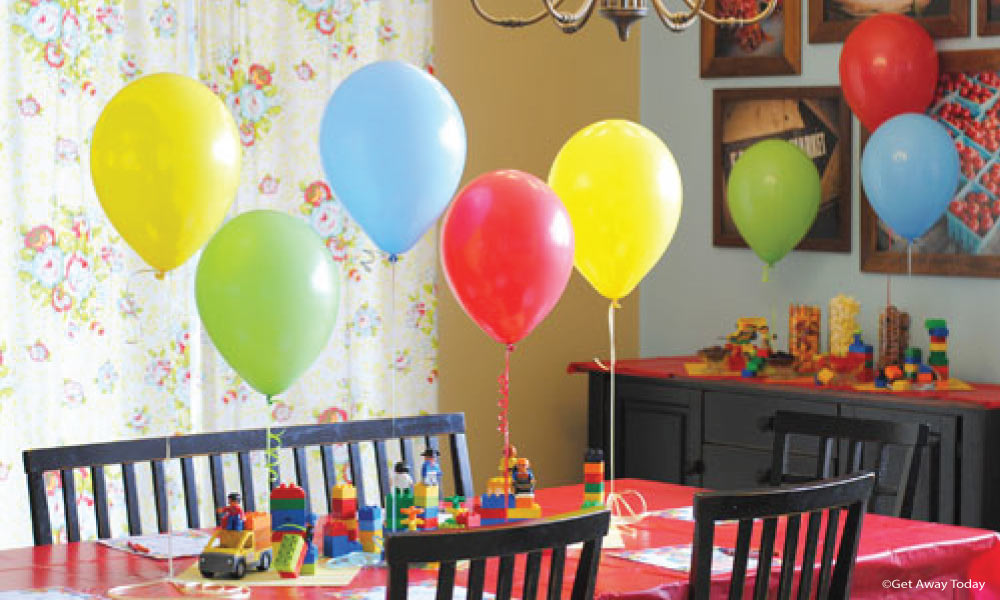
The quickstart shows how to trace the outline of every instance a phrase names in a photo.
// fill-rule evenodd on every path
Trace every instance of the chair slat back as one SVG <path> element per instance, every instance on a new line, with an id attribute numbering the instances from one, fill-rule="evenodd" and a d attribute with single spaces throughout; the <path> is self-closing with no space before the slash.
<path id="1" fill-rule="evenodd" d="M 913 512 L 922 455 L 928 445 L 929 429 L 926 424 L 922 424 L 777 411 L 773 421 L 774 436 L 770 484 L 796 483 L 826 479 L 839 474 L 855 473 L 870 469 L 875 470 L 877 479 L 870 511 L 909 519 Z M 807 475 L 794 473 L 789 471 L 790 440 L 792 436 L 814 437 L 818 440 L 816 473 Z M 901 447 L 903 454 L 899 480 L 895 482 L 886 481 L 889 469 L 889 454 L 886 449 L 891 446 Z M 845 443 L 846 455 L 842 469 L 837 469 L 839 442 Z M 889 509 L 879 510 L 879 499 L 885 499 Z M 873 450 L 867 457 L 866 450 Z"/>
<path id="2" fill-rule="evenodd" d="M 454 589 L 454 568 L 457 561 L 470 561 L 467 595 L 468 600 L 480 600 L 484 595 L 487 561 L 496 561 L 497 578 L 494 593 L 497 600 L 508 600 L 512 597 L 517 557 L 523 554 L 525 567 L 521 599 L 533 600 L 538 594 L 544 551 L 550 551 L 550 563 L 547 600 L 561 599 L 567 545 L 583 542 L 582 548 L 570 597 L 574 600 L 589 600 L 593 598 L 602 541 L 608 530 L 611 514 L 606 510 L 584 510 L 563 515 L 507 525 L 457 530 L 441 530 L 429 532 L 405 532 L 388 534 L 385 541 L 385 556 L 389 571 L 388 600 L 405 600 L 407 596 L 408 568 L 415 563 L 438 562 L 442 565 L 438 577 L 436 599 L 451 600 Z"/>
<path id="3" fill-rule="evenodd" d="M 166 438 L 160 437 L 104 443 L 26 450 L 23 455 L 28 487 L 34 541 L 36 545 L 52 544 L 53 525 L 47 499 L 45 475 L 54 471 L 60 479 L 65 507 L 64 522 L 68 541 L 79 541 L 81 527 L 76 498 L 75 470 L 89 469 L 94 489 L 94 507 L 98 538 L 112 536 L 107 485 L 108 470 L 121 469 L 128 533 L 134 536 L 143 533 L 136 465 L 145 463 L 150 466 L 157 531 L 167 531 L 166 478 L 171 464 L 179 463 L 186 520 L 185 524 L 174 523 L 175 528 L 204 526 L 200 519 L 195 459 L 207 457 L 212 502 L 216 509 L 226 506 L 227 491 L 223 456 L 235 455 L 244 510 L 256 510 L 253 455 L 275 446 L 268 441 L 265 428 L 170 437 L 168 462 Z M 295 481 L 311 495 L 319 493 L 309 478 L 309 448 L 318 448 L 323 476 L 323 495 L 327 509 L 332 510 L 332 486 L 338 482 L 332 447 L 341 443 L 348 446 L 349 475 L 357 489 L 359 499 L 365 498 L 364 445 L 374 445 L 377 457 L 374 480 L 379 482 L 379 496 L 384 497 L 393 465 L 388 464 L 391 448 L 415 469 L 417 452 L 431 441 L 431 448 L 441 448 L 437 437 L 448 437 L 452 459 L 451 473 L 455 494 L 467 497 L 474 496 L 470 461 L 465 436 L 465 419 L 460 413 L 273 428 L 272 432 L 280 432 L 280 447 L 292 450 Z M 280 474 L 278 463 L 265 455 L 264 466 Z"/>
<path id="4" fill-rule="evenodd" d="M 690 575 L 690 597 L 694 600 L 705 600 L 710 597 L 711 573 L 715 525 L 720 521 L 739 520 L 736 549 L 733 558 L 733 573 L 728 596 L 732 600 L 743 598 L 755 520 L 762 522 L 753 595 L 758 600 L 774 597 L 790 599 L 795 589 L 795 570 L 799 569 L 798 598 L 847 599 L 857 553 L 857 546 L 865 507 L 874 487 L 874 473 L 863 473 L 801 485 L 737 492 L 708 492 L 696 494 L 694 499 L 695 533 Z M 776 590 L 772 588 L 772 565 L 779 520 L 785 522 L 785 536 Z M 820 526 L 825 513 L 826 525 L 818 576 L 815 575 Z M 803 514 L 809 515 L 805 540 L 800 540 L 800 523 Z M 845 524 L 840 528 L 840 512 L 846 512 Z M 813 594 L 814 577 L 817 593 Z"/>

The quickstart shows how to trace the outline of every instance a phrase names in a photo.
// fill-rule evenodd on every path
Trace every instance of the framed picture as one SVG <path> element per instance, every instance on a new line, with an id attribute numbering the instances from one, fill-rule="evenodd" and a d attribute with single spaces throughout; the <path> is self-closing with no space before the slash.
<path id="1" fill-rule="evenodd" d="M 816 222 L 796 249 L 845 252 L 851 251 L 851 126 L 851 115 L 839 87 L 803 87 L 799 88 L 736 89 L 717 89 L 713 95 L 713 158 L 714 170 L 713 223 L 713 245 L 725 247 L 747 247 L 731 218 L 726 200 L 726 188 L 732 167 L 743 151 L 759 141 L 776 138 L 786 140 L 800 146 L 813 160 L 821 176 L 822 198 Z"/>
<path id="2" fill-rule="evenodd" d="M 977 32 L 979 36 L 991 36 L 1000 35 L 1000 0 L 978 0 L 977 5 Z"/>
<path id="3" fill-rule="evenodd" d="M 969 37 L 970 0 L 809 0 L 809 43 L 842 42 L 855 26 L 867 17 L 882 13 L 895 13 L 913 17 L 928 30 L 932 37 Z M 995 0 L 979 0 L 982 2 Z"/>
<path id="4" fill-rule="evenodd" d="M 959 276 L 1000 277 L 1000 137 L 996 123 L 1000 115 L 1000 50 L 945 51 L 939 53 L 941 77 L 937 95 L 928 113 L 944 125 L 954 139 L 959 152 L 961 172 L 954 198 L 947 212 L 912 248 L 912 273 Z M 906 241 L 898 237 L 879 219 L 870 206 L 862 188 L 860 261 L 862 272 L 906 273 L 908 269 Z M 868 131 L 862 131 L 862 150 L 869 136 Z"/>
<path id="5" fill-rule="evenodd" d="M 773 13 L 761 23 L 739 27 L 726 27 L 714 25 L 705 19 L 701 19 L 701 74 L 702 78 L 798 74 L 801 70 L 801 0 L 779 0 Z M 706 10 L 724 17 L 738 15 L 747 9 L 747 2 L 755 12 L 766 6 L 767 0 L 705 0 Z"/>

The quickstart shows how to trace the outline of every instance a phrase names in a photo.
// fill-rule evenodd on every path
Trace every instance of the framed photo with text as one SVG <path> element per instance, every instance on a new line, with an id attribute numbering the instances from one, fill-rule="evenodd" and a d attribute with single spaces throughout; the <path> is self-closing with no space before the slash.
<path id="1" fill-rule="evenodd" d="M 851 161 L 852 127 L 851 115 L 839 87 L 819 87 L 748 89 L 716 89 L 713 96 L 713 245 L 725 247 L 747 247 L 731 218 L 726 200 L 726 189 L 729 173 L 742 152 L 757 142 L 769 139 L 783 139 L 799 146 L 812 158 L 820 174 L 822 186 L 822 198 L 816 222 L 796 249 L 843 252 L 851 251 Z"/>

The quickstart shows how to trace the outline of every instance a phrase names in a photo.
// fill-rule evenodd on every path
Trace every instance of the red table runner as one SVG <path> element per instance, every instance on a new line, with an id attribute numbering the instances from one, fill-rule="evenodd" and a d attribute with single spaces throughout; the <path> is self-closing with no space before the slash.
<path id="1" fill-rule="evenodd" d="M 870 515 L 865 518 L 851 598 L 1000 598 L 1000 533 Z M 90 542 L 0 551 L 0 590 L 63 586 L 84 592 L 103 593 L 113 586 L 152 580 L 166 575 L 166 563 L 123 552 Z M 596 592 L 601 598 L 687 598 L 687 574 L 606 555 L 602 557 Z M 691 544 L 694 523 L 650 516 L 637 526 L 635 537 L 626 537 L 626 547 L 633 548 Z M 651 511 L 690 505 L 695 488 L 645 481 L 619 480 L 618 490 L 635 489 L 644 495 Z M 582 499 L 582 485 L 540 490 L 537 496 L 547 515 L 578 509 Z M 253 598 L 328 598 L 332 588 L 257 588 L 253 592 Z M 385 585 L 385 570 L 367 567 L 351 582 L 352 589 Z M 735 539 L 735 526 L 718 527 L 716 545 L 732 547 Z M 979 593 L 953 587 L 952 580 L 984 582 L 986 588 Z M 723 596 L 728 584 L 728 575 L 713 579 L 713 596 Z M 410 580 L 433 578 L 433 573 L 417 572 Z M 946 586 L 943 590 L 924 589 L 932 581 Z M 571 578 L 576 563 L 569 559 L 566 578 Z M 187 567 L 193 559 L 176 561 L 179 571 Z"/>
<path id="2" fill-rule="evenodd" d="M 686 373 L 684 363 L 701 362 L 696 356 L 678 356 L 617 360 L 616 365 L 616 374 L 651 378 L 706 381 L 719 381 L 738 382 L 750 385 L 774 385 L 816 389 L 816 386 L 795 381 L 771 380 L 766 378 L 752 379 L 733 376 L 691 376 Z M 991 384 L 973 383 L 975 389 L 966 391 L 933 390 L 929 391 L 909 391 L 903 392 L 905 396 L 931 398 L 958 403 L 975 404 L 987 409 L 1000 409 L 1000 384 Z M 604 368 L 593 362 L 573 362 L 567 368 L 568 373 L 605 372 Z M 864 392 L 856 390 L 852 386 L 836 385 L 819 388 L 828 390 L 847 391 L 859 394 L 869 393 L 876 394 L 885 394 L 891 392 Z"/>

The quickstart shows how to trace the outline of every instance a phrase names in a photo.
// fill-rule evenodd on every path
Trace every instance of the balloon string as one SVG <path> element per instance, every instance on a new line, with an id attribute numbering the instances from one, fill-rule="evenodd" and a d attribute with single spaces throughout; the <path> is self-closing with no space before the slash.
<path id="1" fill-rule="evenodd" d="M 762 269 L 762 273 L 761 282 L 765 283 L 769 282 L 770 267 L 766 262 Z"/>
<path id="2" fill-rule="evenodd" d="M 891 306 L 891 275 L 887 274 L 886 277 L 886 306 Z"/>
<path id="3" fill-rule="evenodd" d="M 912 242 L 908 240 L 907 245 L 907 273 L 908 277 L 912 276 Z"/>
<path id="4" fill-rule="evenodd" d="M 608 314 L 608 321 L 610 348 L 610 365 L 609 369 L 610 385 L 609 399 L 610 413 L 609 467 L 610 471 L 609 484 L 609 498 L 616 498 L 615 487 L 615 479 L 616 475 L 615 466 L 615 415 L 616 411 L 615 380 L 616 358 L 615 329 L 615 309 L 620 307 L 616 298 L 609 303 Z M 613 504 L 609 504 L 609 508 L 613 508 Z"/>
<path id="5" fill-rule="evenodd" d="M 395 325 L 396 305 L 396 268 L 399 258 L 397 254 L 391 252 L 388 258 L 390 265 L 390 316 L 387 325 L 389 332 L 390 356 L 390 402 L 391 436 L 394 440 L 396 436 L 396 366 L 395 361 L 396 343 L 396 329 Z M 395 491 L 390 488 L 392 517 L 387 521 L 391 523 L 399 516 Z"/>
<path id="6" fill-rule="evenodd" d="M 509 398 L 510 364 L 511 355 L 515 348 L 514 344 L 505 344 L 505 360 L 504 371 L 498 379 L 500 396 L 498 403 L 500 409 L 498 429 L 502 436 L 503 442 L 504 486 L 504 517 L 507 521 L 509 511 L 510 477 L 510 462 L 511 457 L 509 427 Z"/>
<path id="7" fill-rule="evenodd" d="M 142 322 L 134 311 L 134 294 L 131 289 L 134 278 L 141 274 L 149 273 L 153 273 L 158 280 L 163 280 L 164 273 L 152 268 L 140 268 L 131 272 L 127 278 L 124 292 L 126 301 L 130 303 L 129 308 L 130 312 L 125 316 L 130 316 L 135 318 L 134 335 L 125 340 L 125 343 L 131 345 L 138 344 L 142 337 L 143 331 L 142 326 Z"/>

